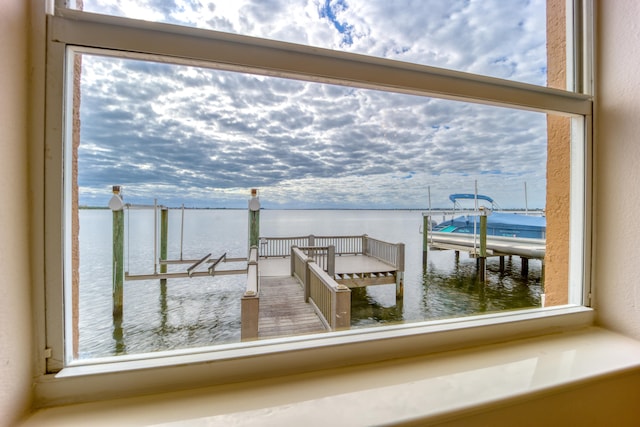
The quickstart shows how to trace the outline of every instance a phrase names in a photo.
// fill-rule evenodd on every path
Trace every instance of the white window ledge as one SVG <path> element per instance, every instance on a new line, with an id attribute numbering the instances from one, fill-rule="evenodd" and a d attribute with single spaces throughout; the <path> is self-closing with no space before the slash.
<path id="1" fill-rule="evenodd" d="M 32 415 L 22 426 L 66 426 L 161 425 L 166 427 L 189 426 L 267 425 L 342 426 L 440 422 L 454 419 L 463 415 L 550 395 L 575 387 L 583 387 L 591 381 L 640 372 L 640 342 L 592 326 L 580 330 L 432 355 L 255 381 L 139 397 L 73 405 L 44 409 Z"/>

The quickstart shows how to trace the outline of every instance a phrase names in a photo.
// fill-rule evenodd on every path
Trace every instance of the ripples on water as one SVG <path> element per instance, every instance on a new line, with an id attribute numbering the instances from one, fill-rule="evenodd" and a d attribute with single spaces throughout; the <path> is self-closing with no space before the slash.
<path id="1" fill-rule="evenodd" d="M 366 235 L 391 242 L 404 242 L 406 246 L 404 301 L 396 301 L 394 284 L 352 290 L 352 327 L 357 328 L 387 324 L 453 317 L 540 306 L 541 282 L 541 261 L 530 260 L 528 278 L 520 277 L 520 258 L 505 259 L 505 272 L 500 274 L 498 258 L 490 258 L 487 262 L 487 282 L 477 281 L 475 261 L 462 252 L 457 260 L 453 251 L 430 251 L 426 272 L 422 266 L 422 236 L 419 231 L 422 221 L 422 213 L 417 211 L 262 211 L 261 236 L 330 235 Z M 112 320 L 111 249 L 111 212 L 104 210 L 80 210 L 80 322 L 79 358 L 90 358 L 240 342 L 240 300 L 246 285 L 246 276 L 223 276 L 168 280 L 165 287 L 157 280 L 124 282 L 124 312 L 122 325 L 114 325 Z M 226 252 L 228 257 L 245 257 L 247 249 L 247 213 L 241 210 L 185 210 L 183 258 L 198 259 L 210 252 L 215 259 Z M 127 270 L 132 274 L 153 273 L 153 217 L 150 211 L 130 211 L 125 221 L 130 231 L 125 239 Z M 180 258 L 180 210 L 169 210 L 169 258 Z M 170 266 L 169 271 L 184 271 L 186 267 Z M 223 269 L 236 269 L 244 266 L 226 264 Z"/>

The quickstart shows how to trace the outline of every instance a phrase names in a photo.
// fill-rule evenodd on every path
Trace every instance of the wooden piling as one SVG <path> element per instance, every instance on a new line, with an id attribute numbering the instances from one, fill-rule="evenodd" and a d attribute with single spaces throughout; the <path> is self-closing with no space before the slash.
<path id="1" fill-rule="evenodd" d="M 168 244 L 167 240 L 168 236 L 168 207 L 161 207 L 160 233 L 160 260 L 163 261 L 167 260 L 167 248 Z M 167 273 L 167 265 L 163 263 L 160 263 L 160 273 Z M 161 285 L 166 285 L 166 279 L 160 279 Z"/>
<path id="2" fill-rule="evenodd" d="M 529 259 L 524 257 L 521 257 L 521 273 L 522 277 L 524 277 L 528 276 L 528 269 Z"/>
<path id="3" fill-rule="evenodd" d="M 260 214 L 260 204 L 259 200 L 257 196 L 257 189 L 251 189 L 251 198 L 249 201 L 249 248 L 254 246 L 259 247 L 259 236 Z"/>
<path id="4" fill-rule="evenodd" d="M 404 273 L 403 271 L 400 271 L 396 272 L 396 304 L 398 301 L 403 299 L 404 291 Z"/>
<path id="5" fill-rule="evenodd" d="M 423 253 L 422 260 L 423 266 L 427 266 L 428 254 L 428 243 L 430 228 L 430 215 L 423 215 Z"/>
<path id="6" fill-rule="evenodd" d="M 113 306 L 113 315 L 114 323 L 118 323 L 122 322 L 123 308 L 124 263 L 124 204 L 120 195 L 120 186 L 113 186 L 113 196 L 108 205 L 112 211 L 112 284 Z"/>
<path id="7" fill-rule="evenodd" d="M 404 263 L 405 257 L 405 243 L 398 243 L 398 259 L 395 268 L 397 269 L 396 274 L 396 300 L 403 298 L 404 292 L 404 275 L 405 267 Z"/>
<path id="8" fill-rule="evenodd" d="M 486 280 L 486 268 L 487 246 L 487 217 L 483 212 L 480 216 L 480 246 L 478 256 L 478 260 L 479 262 L 478 267 L 479 271 L 478 271 L 481 282 Z"/>

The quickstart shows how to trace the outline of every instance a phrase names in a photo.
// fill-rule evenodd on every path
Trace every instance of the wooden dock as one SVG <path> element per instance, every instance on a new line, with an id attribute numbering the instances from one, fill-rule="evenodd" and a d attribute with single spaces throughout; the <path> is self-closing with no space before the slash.
<path id="1" fill-rule="evenodd" d="M 305 291 L 303 285 L 297 277 L 291 275 L 291 257 L 286 257 L 259 258 L 259 293 L 257 338 L 261 339 L 308 334 L 322 333 L 332 330 L 327 319 L 323 318 L 317 304 L 311 300 L 305 302 Z M 360 287 L 385 284 L 395 284 L 397 272 L 386 263 L 374 257 L 359 255 L 336 256 L 334 281 L 336 286 Z"/>
<path id="2" fill-rule="evenodd" d="M 241 305 L 242 339 L 247 340 L 306 334 L 349 329 L 351 320 L 351 288 L 376 285 L 395 284 L 397 298 L 402 298 L 403 292 L 404 257 L 404 243 L 393 244 L 365 236 L 311 236 L 260 238 L 259 245 L 253 245 L 248 262 L 247 286 Z"/>
<path id="3" fill-rule="evenodd" d="M 325 332 L 327 329 L 316 313 L 312 305 L 305 302 L 303 289 L 299 281 L 291 276 L 283 276 L 279 277 L 261 277 L 260 287 L 258 339 Z"/>

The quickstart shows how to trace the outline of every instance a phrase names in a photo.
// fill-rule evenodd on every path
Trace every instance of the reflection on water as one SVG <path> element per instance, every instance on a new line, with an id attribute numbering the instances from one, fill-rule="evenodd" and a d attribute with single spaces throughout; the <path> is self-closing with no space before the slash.
<path id="1" fill-rule="evenodd" d="M 476 261 L 463 253 L 458 256 L 452 251 L 429 251 L 427 268 L 422 267 L 422 236 L 419 231 L 423 215 L 418 211 L 262 211 L 261 236 L 329 235 L 365 235 L 392 242 L 404 242 L 406 247 L 404 299 L 396 300 L 395 285 L 382 285 L 352 290 L 352 327 L 356 328 L 469 315 L 540 306 L 541 282 L 541 263 L 530 259 L 528 277 L 521 277 L 519 257 L 506 258 L 504 271 L 500 272 L 499 260 L 492 258 L 487 261 L 487 281 L 483 283 L 477 279 Z M 79 358 L 87 358 L 167 350 L 236 342 L 240 342 L 240 300 L 246 285 L 246 275 L 167 280 L 165 285 L 158 280 L 126 281 L 124 287 L 124 311 L 122 323 L 114 326 L 111 311 L 111 212 L 104 210 L 80 210 L 80 331 Z M 186 210 L 183 254 L 185 259 L 198 259 L 211 251 L 213 259 L 226 252 L 229 257 L 245 257 L 247 249 L 247 214 L 241 210 Z M 124 222 L 129 231 L 126 238 L 126 270 L 133 274 L 153 273 L 153 217 L 150 211 L 131 211 Z M 168 258 L 180 258 L 180 210 L 170 210 Z M 169 266 L 169 271 L 184 271 L 185 266 Z M 241 265 L 226 265 L 225 269 L 243 268 Z"/>
<path id="2" fill-rule="evenodd" d="M 495 312 L 506 310 L 539 307 L 542 288 L 540 281 L 541 273 L 541 262 L 529 260 L 529 274 L 525 277 L 521 276 L 521 266 L 519 257 L 506 257 L 504 271 L 500 271 L 499 259 L 495 258 L 487 260 L 487 280 L 483 282 L 479 280 L 476 260 L 468 258 L 464 253 L 457 257 L 454 251 L 430 252 L 430 258 L 437 257 L 435 261 L 429 261 L 427 267 L 416 274 L 413 270 L 414 277 L 407 278 L 405 289 L 405 298 L 399 301 L 395 301 L 395 285 L 390 285 L 357 289 L 352 289 L 352 327 L 358 327 L 409 321 L 430 320 Z M 420 294 L 420 300 L 416 308 L 415 301 L 410 300 L 416 293 Z M 406 305 L 413 308 L 407 310 Z M 407 297 L 407 290 L 411 296 Z"/>

